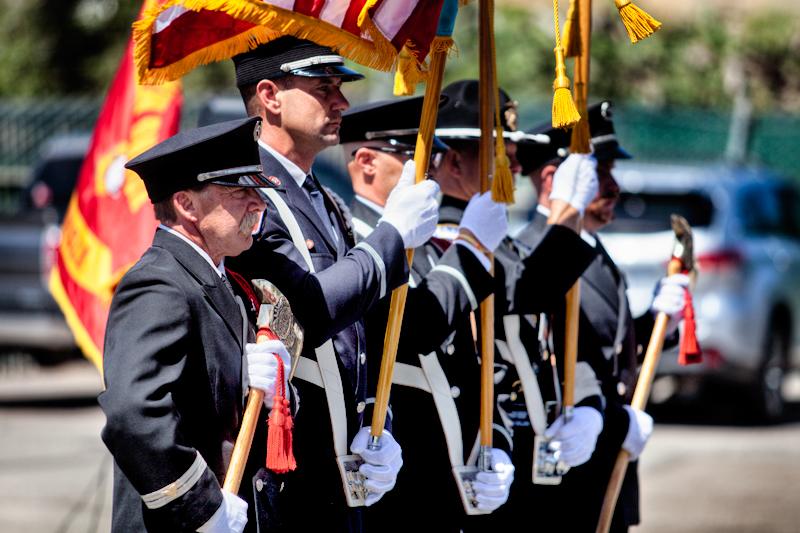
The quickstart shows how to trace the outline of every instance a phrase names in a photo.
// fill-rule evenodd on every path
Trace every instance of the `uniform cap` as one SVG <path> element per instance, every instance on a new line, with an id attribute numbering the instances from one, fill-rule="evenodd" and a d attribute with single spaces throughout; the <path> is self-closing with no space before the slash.
<path id="1" fill-rule="evenodd" d="M 257 116 L 220 123 L 181 132 L 165 140 L 129 161 L 125 167 L 137 173 L 144 182 L 150 200 L 154 203 L 167 199 L 176 192 L 193 188 L 209 183 L 237 187 L 273 187 L 272 183 L 263 176 L 257 140 L 260 134 L 261 120 Z"/>
<path id="2" fill-rule="evenodd" d="M 436 135 L 442 138 L 446 143 L 448 139 L 478 140 L 481 136 L 480 124 L 479 85 L 478 80 L 461 80 L 450 84 L 441 91 L 448 99 L 440 108 L 437 121 Z M 547 143 L 548 139 L 543 136 L 528 135 L 524 132 L 517 130 L 517 104 L 501 87 L 499 93 L 500 118 L 504 131 L 504 138 L 517 143 Z"/>
<path id="3" fill-rule="evenodd" d="M 343 113 L 341 126 L 339 134 L 341 144 L 355 143 L 384 142 L 397 149 L 396 151 L 412 155 L 416 147 L 416 143 L 424 99 L 420 97 L 416 97 L 378 101 L 352 108 Z M 434 135 L 432 147 L 433 151 L 446 151 L 449 147 Z M 440 101 L 440 106 L 448 99 L 443 96 Z"/>
<path id="4" fill-rule="evenodd" d="M 244 53 L 234 56 L 233 60 L 235 67 L 237 88 L 253 84 L 265 79 L 276 79 L 291 75 L 307 77 L 339 77 L 343 82 L 361 80 L 363 75 L 344 66 L 344 59 L 330 48 L 316 43 L 291 36 L 283 36 Z"/>
<path id="5" fill-rule="evenodd" d="M 598 161 L 619 159 L 628 159 L 632 158 L 631 154 L 620 146 L 616 136 L 612 118 L 612 103 L 609 101 L 604 101 L 590 107 L 588 110 L 591 139 L 591 143 L 596 157 Z"/>

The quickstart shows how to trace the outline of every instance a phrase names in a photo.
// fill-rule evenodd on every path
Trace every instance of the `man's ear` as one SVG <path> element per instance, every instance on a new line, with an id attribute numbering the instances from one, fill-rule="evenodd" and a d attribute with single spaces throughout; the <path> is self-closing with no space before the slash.
<path id="1" fill-rule="evenodd" d="M 276 115 L 280 113 L 281 108 L 281 104 L 280 100 L 277 96 L 281 89 L 271 80 L 263 79 L 258 82 L 256 86 L 256 94 L 261 105 L 268 113 Z"/>
<path id="2" fill-rule="evenodd" d="M 374 178 L 377 173 L 377 164 L 376 166 L 377 155 L 376 151 L 365 147 L 361 147 L 355 152 L 354 159 L 355 162 L 361 170 L 365 180 L 369 182 Z"/>
<path id="3" fill-rule="evenodd" d="M 546 164 L 542 169 L 540 174 L 541 176 L 542 190 L 541 192 L 548 195 L 552 192 L 553 178 L 558 166 L 550 164 Z"/>
<path id="4" fill-rule="evenodd" d="M 457 178 L 463 177 L 463 169 L 464 159 L 458 151 L 450 149 L 445 153 L 442 159 L 442 166 L 449 174 Z"/>
<path id="5" fill-rule="evenodd" d="M 182 218 L 193 223 L 197 223 L 200 217 L 199 208 L 199 199 L 194 191 L 179 191 L 174 193 L 171 199 L 175 212 Z"/>

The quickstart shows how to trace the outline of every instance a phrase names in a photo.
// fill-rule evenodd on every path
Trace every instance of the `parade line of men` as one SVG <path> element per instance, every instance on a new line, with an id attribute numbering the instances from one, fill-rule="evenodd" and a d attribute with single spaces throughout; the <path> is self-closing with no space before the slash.
<path id="1" fill-rule="evenodd" d="M 363 78 L 329 48 L 292 37 L 282 37 L 234 58 L 236 78 L 249 118 L 181 132 L 128 162 L 127 167 L 141 176 L 159 222 L 151 247 L 122 279 L 112 300 L 104 348 L 105 390 L 98 399 L 108 420 L 101 436 L 115 459 L 112 531 L 285 532 L 433 531 L 594 531 L 611 468 L 620 446 L 632 456 L 612 526 L 614 532 L 639 522 L 636 460 L 653 429 L 650 416 L 629 406 L 641 345 L 648 340 L 655 312 L 668 313 L 672 341 L 683 315 L 685 275 L 666 277 L 656 286 L 650 312 L 634 319 L 628 309 L 624 277 L 604 249 L 596 232 L 611 221 L 619 190 L 611 172 L 615 159 L 630 157 L 616 142 L 608 102 L 590 109 L 593 154 L 565 154 L 569 135 L 545 126 L 519 132 L 514 101 L 501 89 L 501 111 L 506 149 L 514 173 L 530 177 L 539 196 L 535 216 L 516 238 L 509 237 L 506 206 L 479 192 L 478 81 L 463 80 L 443 88 L 429 178 L 415 185 L 414 152 L 423 99 L 395 99 L 350 109 L 341 84 Z M 495 303 L 495 393 L 491 467 L 472 480 L 469 497 L 478 514 L 465 512 L 463 490 L 453 472 L 477 462 L 481 373 L 479 304 L 491 294 Z M 302 352 L 294 365 L 282 341 L 254 342 L 258 301 L 247 280 L 267 279 L 284 294 L 305 334 Z M 409 284 L 388 415 L 378 449 L 367 445 L 392 289 Z M 568 420 L 561 411 L 565 294 L 579 278 L 582 282 L 574 410 Z M 292 446 L 297 468 L 282 474 L 266 469 L 267 413 L 284 393 L 293 419 Z M 264 391 L 264 406 L 237 495 L 222 488 L 250 389 Z M 321 150 L 341 143 L 356 198 L 349 207 L 317 180 L 311 166 Z M 348 506 L 338 459 L 351 453 L 361 455 L 365 506 Z M 545 437 L 557 464 L 561 483 L 533 483 L 535 437 Z M 410 266 L 405 249 L 416 250 Z"/>

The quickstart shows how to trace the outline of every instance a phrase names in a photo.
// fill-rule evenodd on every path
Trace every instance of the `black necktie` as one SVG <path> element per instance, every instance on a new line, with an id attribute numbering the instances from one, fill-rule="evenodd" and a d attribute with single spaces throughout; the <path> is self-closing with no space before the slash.
<path id="1" fill-rule="evenodd" d="M 323 196 L 313 177 L 308 175 L 303 184 L 303 188 L 306 192 L 316 212 L 326 227 L 334 242 L 338 242 L 338 237 L 332 225 L 331 219 L 325 207 Z"/>

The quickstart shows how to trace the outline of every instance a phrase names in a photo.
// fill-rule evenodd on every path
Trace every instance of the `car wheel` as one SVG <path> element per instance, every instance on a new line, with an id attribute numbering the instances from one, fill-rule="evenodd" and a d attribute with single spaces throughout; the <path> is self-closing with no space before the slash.
<path id="1" fill-rule="evenodd" d="M 783 416 L 785 408 L 785 401 L 783 396 L 782 387 L 786 372 L 788 357 L 788 335 L 784 328 L 772 326 L 769 331 L 765 344 L 764 360 L 757 376 L 755 397 L 758 414 L 763 421 L 770 422 L 778 421 Z"/>

